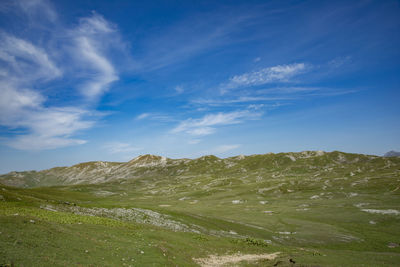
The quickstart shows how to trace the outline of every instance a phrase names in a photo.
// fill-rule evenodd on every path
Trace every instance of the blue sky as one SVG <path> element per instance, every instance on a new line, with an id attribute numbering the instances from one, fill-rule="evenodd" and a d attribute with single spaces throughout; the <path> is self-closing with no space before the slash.
<path id="1" fill-rule="evenodd" d="M 88 1 L 4 0 L 0 5 L 0 173 L 16 170 L 41 169 L 95 160 L 126 161 L 138 155 L 150 153 L 174 158 L 197 157 L 208 154 L 226 157 L 231 155 L 310 150 L 340 151 L 381 155 L 390 150 L 400 150 L 400 87 L 400 1 L 126 1 Z"/>

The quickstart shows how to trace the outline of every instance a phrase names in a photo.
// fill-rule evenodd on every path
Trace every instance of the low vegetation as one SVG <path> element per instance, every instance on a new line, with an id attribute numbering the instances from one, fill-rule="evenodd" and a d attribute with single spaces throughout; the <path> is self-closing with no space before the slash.
<path id="1" fill-rule="evenodd" d="M 0 176 L 0 236 L 0 266 L 144 266 L 209 266 L 210 261 L 239 266 L 396 266 L 400 261 L 400 157 L 382 157 L 334 152 L 311 152 L 241 156 L 225 159 L 209 156 L 193 160 L 174 160 L 150 155 L 139 157 L 127 163 L 104 163 L 94 162 L 36 172 L 12 173 Z"/>

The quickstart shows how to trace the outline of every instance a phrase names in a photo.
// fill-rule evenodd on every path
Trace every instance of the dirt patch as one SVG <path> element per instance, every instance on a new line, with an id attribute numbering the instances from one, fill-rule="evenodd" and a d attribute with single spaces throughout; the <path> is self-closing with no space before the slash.
<path id="1" fill-rule="evenodd" d="M 272 260 L 276 258 L 280 252 L 274 252 L 276 253 L 268 254 L 244 254 L 222 255 L 220 256 L 216 255 L 210 255 L 209 257 L 205 258 L 201 258 L 193 259 L 194 261 L 203 267 L 215 267 L 222 266 L 226 264 L 233 264 L 238 263 L 242 261 L 254 261 L 262 259 Z"/>

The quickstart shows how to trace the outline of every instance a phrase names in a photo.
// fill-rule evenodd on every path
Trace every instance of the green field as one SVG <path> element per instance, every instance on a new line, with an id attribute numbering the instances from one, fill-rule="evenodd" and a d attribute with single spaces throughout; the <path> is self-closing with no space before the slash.
<path id="1" fill-rule="evenodd" d="M 225 159 L 209 156 L 193 160 L 173 160 L 147 155 L 127 163 L 104 163 L 92 162 L 38 172 L 12 173 L 0 176 L 0 235 L 0 266 L 242 266 L 400 266 L 400 157 L 388 158 L 338 152 L 302 152 L 243 156 Z"/>

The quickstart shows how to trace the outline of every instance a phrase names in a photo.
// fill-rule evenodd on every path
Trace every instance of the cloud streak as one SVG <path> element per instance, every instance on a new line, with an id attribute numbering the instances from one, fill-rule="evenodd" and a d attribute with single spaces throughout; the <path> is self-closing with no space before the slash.
<path id="1" fill-rule="evenodd" d="M 201 136 L 213 134 L 216 130 L 216 128 L 221 126 L 228 125 L 238 124 L 242 123 L 247 120 L 257 119 L 263 114 L 261 113 L 251 112 L 247 110 L 242 111 L 237 111 L 225 113 L 208 114 L 202 117 L 203 118 L 193 119 L 191 118 L 183 121 L 176 126 L 170 133 L 184 133 L 196 136 Z"/>
<path id="2" fill-rule="evenodd" d="M 296 63 L 292 64 L 284 65 L 279 65 L 271 67 L 264 68 L 260 70 L 233 76 L 228 83 L 224 84 L 221 89 L 221 93 L 224 93 L 230 89 L 234 89 L 240 87 L 246 87 L 262 85 L 270 83 L 275 83 L 290 82 L 291 78 L 304 72 L 310 67 L 304 63 Z"/>
<path id="3" fill-rule="evenodd" d="M 232 104 L 238 104 L 256 102 L 274 101 L 285 100 L 289 100 L 294 98 L 290 96 L 269 96 L 271 97 L 265 96 L 240 96 L 242 97 L 232 98 L 226 98 L 220 99 L 222 98 L 208 99 L 197 99 L 192 101 L 192 103 L 201 105 L 218 106 L 224 106 Z"/>
<path id="4" fill-rule="evenodd" d="M 231 36 L 239 33 L 245 29 L 248 24 L 255 23 L 261 16 L 255 13 L 251 13 L 244 14 L 241 12 L 237 12 L 228 9 L 216 10 L 212 12 L 199 13 L 193 16 L 185 18 L 181 21 L 170 26 L 162 27 L 161 31 L 154 30 L 146 39 L 143 43 L 145 53 L 137 57 L 140 62 L 141 71 L 154 71 L 171 65 L 175 65 L 194 57 L 205 52 L 237 41 Z M 225 13 L 232 13 L 226 17 Z"/>
<path id="5" fill-rule="evenodd" d="M 148 120 L 162 122 L 171 122 L 176 121 L 173 117 L 166 114 L 158 113 L 143 113 L 139 115 L 134 118 L 139 121 L 144 120 Z"/>

